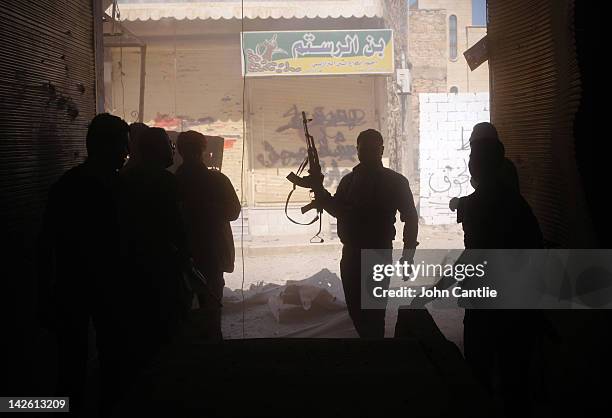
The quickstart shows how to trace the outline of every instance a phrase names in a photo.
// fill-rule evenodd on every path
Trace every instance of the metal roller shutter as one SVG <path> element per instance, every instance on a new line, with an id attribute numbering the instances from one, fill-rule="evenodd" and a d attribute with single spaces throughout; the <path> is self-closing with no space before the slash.
<path id="1" fill-rule="evenodd" d="M 514 161 L 519 172 L 522 192 L 533 208 L 547 240 L 556 245 L 566 246 L 575 241 L 572 235 L 575 231 L 577 187 L 577 174 L 574 156 L 573 122 L 580 98 L 579 73 L 575 56 L 573 29 L 573 1 L 539 0 L 488 0 L 490 50 L 492 121 L 497 127 L 506 148 L 507 156 Z"/>
<path id="2" fill-rule="evenodd" d="M 1 19 L 0 50 L 4 56 L 0 63 L 0 116 L 1 120 L 0 161 L 0 188 L 2 196 L 1 216 L 8 226 L 8 233 L 15 239 L 27 239 L 35 234 L 49 185 L 60 175 L 85 157 L 84 141 L 89 120 L 96 114 L 93 26 L 93 0 L 64 1 L 58 0 L 44 2 L 9 0 L 0 2 Z"/>
<path id="3" fill-rule="evenodd" d="M 3 56 L 0 65 L 0 213 L 6 261 L 3 265 L 3 294 L 7 296 L 4 304 L 11 313 L 6 334 L 11 336 L 6 340 L 10 361 L 4 374 L 14 393 L 43 393 L 39 386 L 41 371 L 31 359 L 44 357 L 50 348 L 37 332 L 35 312 L 37 301 L 35 274 L 35 243 L 49 186 L 65 171 L 82 160 L 86 155 L 84 144 L 88 122 L 94 116 L 96 108 L 93 0 L 59 0 L 41 1 L 19 0 L 0 0 L 0 50 Z"/>
<path id="4" fill-rule="evenodd" d="M 316 141 L 322 165 L 326 174 L 326 185 L 331 191 L 335 190 L 340 177 L 357 164 L 356 147 L 356 137 L 360 131 L 369 128 L 379 129 L 375 108 L 375 76 L 327 76 L 319 77 L 266 78 L 252 81 L 250 92 L 250 114 L 249 125 L 251 153 L 250 166 L 254 168 L 253 177 L 254 200 L 256 204 L 283 204 L 291 185 L 284 177 L 291 171 L 295 170 L 306 154 L 301 119 L 302 109 L 311 116 L 317 109 L 323 117 L 316 118 L 310 125 L 310 130 Z M 292 199 L 296 202 L 308 200 L 307 190 L 297 190 Z"/>

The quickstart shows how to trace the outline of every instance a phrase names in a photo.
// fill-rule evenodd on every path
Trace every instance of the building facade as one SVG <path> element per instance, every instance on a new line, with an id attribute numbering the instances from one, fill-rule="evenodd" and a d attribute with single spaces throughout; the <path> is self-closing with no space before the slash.
<path id="1" fill-rule="evenodd" d="M 471 72 L 463 53 L 486 35 L 486 27 L 472 25 L 472 0 L 419 0 L 410 3 L 408 49 L 412 75 L 412 91 L 410 111 L 410 135 L 416 169 L 409 178 L 415 192 L 421 222 L 425 224 L 451 224 L 456 222 L 456 214 L 450 211 L 448 204 L 450 199 L 471 193 L 470 176 L 467 164 L 469 157 L 469 138 L 475 123 L 489 121 L 489 71 L 487 61 Z"/>
<path id="2" fill-rule="evenodd" d="M 106 51 L 107 67 L 107 106 L 109 111 L 132 121 L 139 119 L 152 126 L 159 126 L 175 132 L 193 130 L 225 139 L 222 171 L 230 178 L 248 211 L 248 232 L 252 235 L 309 233 L 316 229 L 316 224 L 305 229 L 291 224 L 284 216 L 284 203 L 291 186 L 285 176 L 298 167 L 306 154 L 300 112 L 305 111 L 312 119 L 311 132 L 316 139 L 328 189 L 334 191 L 341 177 L 357 163 L 355 140 L 361 129 L 374 128 L 386 133 L 394 89 L 394 60 L 393 42 L 387 43 L 388 71 L 383 73 L 365 70 L 303 75 L 243 76 L 244 57 L 241 47 L 241 32 L 271 32 L 271 37 L 266 42 L 279 39 L 288 31 L 310 33 L 335 31 L 343 37 L 360 34 L 362 47 L 370 30 L 386 30 L 393 26 L 385 16 L 391 2 L 372 0 L 357 2 L 349 0 L 324 1 L 310 0 L 305 2 L 246 1 L 243 21 L 240 1 L 171 3 L 119 2 L 119 25 L 146 45 L 146 79 L 144 83 L 144 112 L 139 116 L 139 105 L 142 52 L 137 48 L 125 47 L 115 41 Z M 310 200 L 307 190 L 298 189 L 294 194 L 290 212 L 303 221 L 309 218 L 299 213 L 299 207 Z M 390 165 L 394 147 L 389 145 L 385 161 Z M 404 2 L 394 1 L 404 12 L 405 23 L 407 8 Z M 327 219 L 323 230 L 331 228 Z"/>
<path id="3" fill-rule="evenodd" d="M 488 69 L 485 64 L 471 73 L 462 53 L 486 33 L 486 28 L 471 25 L 471 0 L 421 0 L 408 11 L 408 2 L 401 0 L 354 0 L 260 1 L 245 1 L 244 16 L 240 1 L 190 2 L 162 2 L 126 0 L 119 2 L 117 21 L 122 31 L 134 35 L 146 48 L 146 63 L 142 67 L 143 51 L 129 43 L 114 42 L 106 50 L 106 109 L 130 121 L 139 120 L 177 133 L 189 129 L 224 138 L 222 171 L 231 179 L 245 207 L 247 233 L 255 235 L 312 233 L 317 226 L 297 227 L 284 216 L 285 200 L 290 187 L 285 175 L 297 168 L 305 154 L 300 113 L 304 110 L 312 119 L 311 130 L 316 139 L 325 175 L 325 186 L 333 192 L 339 181 L 357 162 L 355 139 L 360 130 L 371 128 L 381 131 L 386 140 L 384 163 L 406 175 L 410 179 L 417 202 L 421 193 L 421 142 L 433 146 L 423 130 L 419 94 L 444 93 L 472 93 L 488 91 Z M 367 72 L 332 74 L 246 76 L 240 32 L 270 32 L 282 37 L 282 32 L 344 31 L 348 34 L 371 30 L 393 30 L 392 65 L 387 73 Z M 289 208 L 290 213 L 303 222 L 309 219 L 299 213 L 299 207 L 310 199 L 307 191 L 298 189 Z M 400 68 L 410 72 L 408 87 L 399 80 Z M 333 231 L 333 220 L 326 216 L 323 231 Z M 454 131 L 448 122 L 443 129 Z"/>
<path id="4" fill-rule="evenodd" d="M 419 21 L 426 20 L 427 31 L 432 31 L 439 35 L 431 35 L 440 41 L 443 32 L 445 36 L 445 47 L 441 49 L 439 44 L 435 48 L 445 59 L 447 80 L 446 81 L 447 92 L 456 93 L 475 93 L 489 91 L 489 70 L 486 62 L 473 72 L 469 68 L 463 56 L 464 52 L 486 35 L 486 26 L 478 26 L 473 24 L 472 0 L 419 0 L 412 3 L 410 11 L 411 19 L 415 20 L 414 24 L 419 26 Z M 416 32 L 410 31 L 410 37 L 419 34 L 420 40 L 424 42 L 425 31 Z M 415 58 L 428 56 L 426 54 L 413 54 Z M 432 14 L 438 17 L 432 20 Z"/>

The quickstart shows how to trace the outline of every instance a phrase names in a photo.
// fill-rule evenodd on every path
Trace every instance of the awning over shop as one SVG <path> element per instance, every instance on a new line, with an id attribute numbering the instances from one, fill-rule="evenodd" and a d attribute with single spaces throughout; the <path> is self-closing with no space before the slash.
<path id="1" fill-rule="evenodd" d="M 282 1 L 266 1 L 244 0 L 244 17 L 250 19 L 282 18 L 286 19 L 295 18 L 341 18 L 382 17 L 382 5 L 381 0 L 324 0 Z M 119 3 L 122 21 L 136 21 L 157 20 L 168 18 L 179 20 L 238 19 L 242 18 L 242 5 L 240 1 L 213 1 L 209 2 L 159 3 Z"/>

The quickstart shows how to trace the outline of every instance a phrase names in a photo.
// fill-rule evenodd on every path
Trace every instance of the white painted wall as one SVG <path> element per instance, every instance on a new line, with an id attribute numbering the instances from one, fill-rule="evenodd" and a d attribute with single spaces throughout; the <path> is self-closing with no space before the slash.
<path id="1" fill-rule="evenodd" d="M 469 152 L 469 139 L 473 127 L 476 123 L 489 121 L 489 93 L 421 93 L 419 97 L 420 107 L 419 136 L 420 202 L 420 216 L 423 223 L 434 225 L 456 223 L 456 213 L 451 212 L 448 206 L 449 200 L 453 197 L 466 196 L 472 192 L 468 167 Z"/>

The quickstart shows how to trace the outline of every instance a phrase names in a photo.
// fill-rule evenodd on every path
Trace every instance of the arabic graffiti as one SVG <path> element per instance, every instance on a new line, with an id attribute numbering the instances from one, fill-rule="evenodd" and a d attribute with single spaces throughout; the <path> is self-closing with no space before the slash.
<path id="1" fill-rule="evenodd" d="M 284 149 L 278 150 L 268 141 L 263 141 L 264 152 L 257 155 L 257 160 L 263 167 L 290 166 L 299 165 L 306 156 L 306 149 L 302 147 L 296 150 L 290 150 Z M 355 146 L 351 145 L 338 144 L 333 148 L 329 147 L 330 139 L 335 143 L 347 141 L 341 132 L 337 132 L 332 138 L 326 134 L 318 138 L 316 138 L 319 158 L 324 159 L 330 158 L 334 161 L 344 161 L 355 162 L 356 150 Z"/>
<path id="2" fill-rule="evenodd" d="M 151 120 L 147 122 L 148 125 L 163 128 L 169 130 L 176 130 L 183 131 L 199 125 L 208 125 L 214 123 L 217 119 L 209 116 L 198 118 L 196 119 L 181 115 L 173 116 L 157 113 L 157 115 Z"/>
<path id="3" fill-rule="evenodd" d="M 306 155 L 306 149 L 302 147 L 295 151 L 288 150 L 284 149 L 279 151 L 271 144 L 267 141 L 263 141 L 264 152 L 257 155 L 257 160 L 262 166 L 267 168 L 274 167 L 279 165 L 284 166 L 288 166 L 299 165 L 304 159 Z"/>
<path id="4" fill-rule="evenodd" d="M 327 168 L 326 164 L 322 163 L 322 171 L 324 175 L 324 187 L 328 188 L 337 187 L 342 177 L 343 177 L 351 171 L 349 168 L 344 168 L 340 170 L 336 161 L 337 160 L 331 160 L 331 168 Z"/>
<path id="5" fill-rule="evenodd" d="M 461 164 L 456 166 L 447 165 L 438 171 L 430 172 L 428 178 L 428 186 L 431 193 L 431 198 L 435 198 L 429 202 L 438 205 L 447 206 L 450 198 L 463 196 L 467 194 L 470 188 L 470 177 L 466 160 L 464 157 Z M 438 202 L 434 201 L 436 197 L 441 200 Z"/>
<path id="6" fill-rule="evenodd" d="M 313 120 L 309 125 L 310 130 L 315 139 L 323 172 L 328 168 L 331 177 L 325 183 L 331 186 L 345 173 L 347 167 L 352 167 L 357 160 L 357 153 L 355 145 L 348 142 L 345 136 L 346 130 L 351 130 L 366 123 L 366 115 L 364 109 L 337 109 L 328 111 L 322 106 L 318 106 L 309 114 Z M 274 144 L 267 140 L 263 140 L 263 152 L 256 155 L 256 159 L 260 166 L 265 168 L 280 167 L 291 167 L 299 165 L 306 156 L 306 150 L 304 146 L 298 146 L 299 142 L 292 146 L 284 149 L 282 145 Z M 292 105 L 289 109 L 282 114 L 283 118 L 287 119 L 286 123 L 276 128 L 276 133 L 281 133 L 291 129 L 296 130 L 296 135 L 301 135 L 302 129 L 301 112 L 299 112 L 296 105 Z"/>
<path id="7" fill-rule="evenodd" d="M 312 121 L 311 126 L 336 127 L 346 126 L 350 130 L 357 126 L 363 125 L 365 121 L 365 110 L 353 108 L 349 109 L 340 109 L 332 110 L 326 113 L 323 106 L 315 107 L 311 115 Z M 282 132 L 288 129 L 302 129 L 302 125 L 301 112 L 299 112 L 296 105 L 294 105 L 282 115 L 284 118 L 291 117 L 288 123 L 277 128 L 276 132 Z"/>

